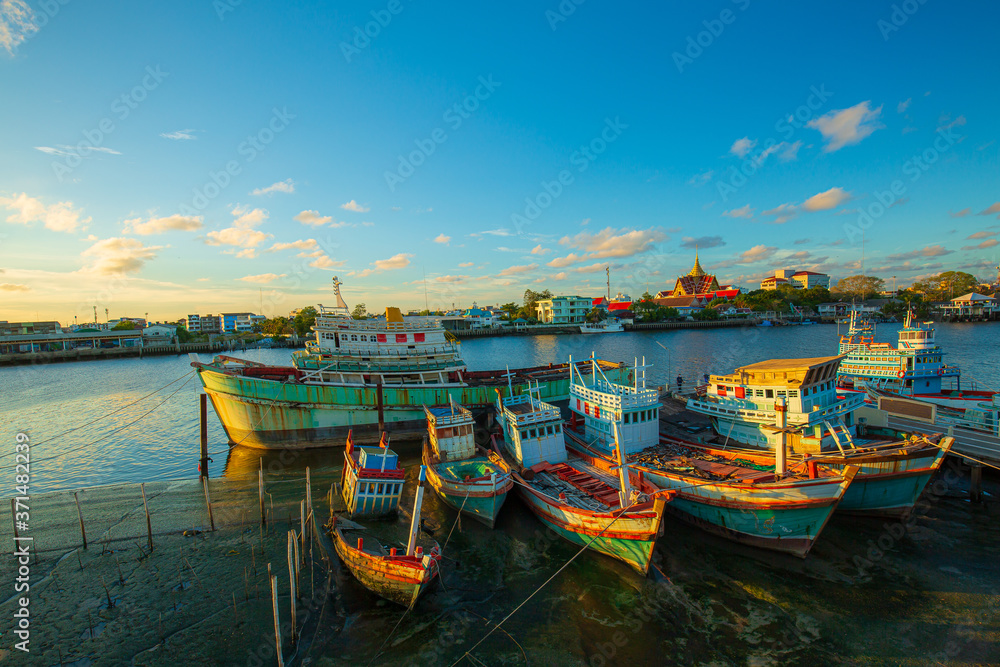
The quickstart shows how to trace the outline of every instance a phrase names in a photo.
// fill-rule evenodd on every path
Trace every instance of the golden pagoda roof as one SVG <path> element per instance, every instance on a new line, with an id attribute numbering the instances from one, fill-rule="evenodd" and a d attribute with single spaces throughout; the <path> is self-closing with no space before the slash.
<path id="1" fill-rule="evenodd" d="M 702 276 L 707 275 L 703 268 L 701 267 L 697 251 L 696 252 L 696 257 L 694 265 L 692 269 L 688 275 L 698 277 Z"/>

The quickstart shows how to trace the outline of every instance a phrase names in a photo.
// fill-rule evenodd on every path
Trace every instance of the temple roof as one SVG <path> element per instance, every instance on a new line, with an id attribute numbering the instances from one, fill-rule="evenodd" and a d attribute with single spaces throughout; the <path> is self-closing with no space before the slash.
<path id="1" fill-rule="evenodd" d="M 707 275 L 701 266 L 699 260 L 697 250 L 696 252 L 696 257 L 694 265 L 692 269 L 687 275 L 697 277 Z"/>

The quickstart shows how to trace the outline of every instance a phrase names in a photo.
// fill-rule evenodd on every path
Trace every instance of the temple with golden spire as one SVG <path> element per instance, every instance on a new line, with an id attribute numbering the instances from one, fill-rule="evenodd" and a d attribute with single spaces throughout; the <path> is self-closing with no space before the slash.
<path id="1" fill-rule="evenodd" d="M 728 286 L 720 286 L 714 274 L 709 274 L 701 267 L 697 249 L 693 268 L 686 275 L 678 277 L 672 291 L 660 291 L 655 298 L 684 297 L 698 296 L 712 298 L 716 296 L 726 296 L 731 298 L 728 292 L 733 292 L 733 296 L 738 293 L 739 289 L 732 289 Z"/>

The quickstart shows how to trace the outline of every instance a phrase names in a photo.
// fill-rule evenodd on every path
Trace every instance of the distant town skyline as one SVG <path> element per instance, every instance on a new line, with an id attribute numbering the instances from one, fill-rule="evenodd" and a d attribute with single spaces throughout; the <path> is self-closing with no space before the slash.
<path id="1" fill-rule="evenodd" d="M 722 282 L 754 289 L 777 269 L 817 270 L 836 279 L 863 272 L 903 285 L 949 269 L 994 278 L 1000 243 L 1000 149 L 997 118 L 1000 47 L 992 35 L 1000 9 L 991 4 L 829 2 L 776 7 L 745 0 L 688 6 L 579 4 L 446 8 L 394 0 L 335 7 L 322 3 L 258 5 L 227 0 L 199 5 L 67 4 L 4 0 L 0 5 L 0 82 L 10 101 L 0 111 L 0 320 L 90 321 L 92 313 L 173 320 L 192 313 L 253 312 L 273 317 L 302 306 L 334 303 L 329 279 L 338 274 L 349 306 L 437 309 L 520 301 L 525 288 L 594 297 L 605 294 L 605 266 L 611 266 L 611 294 L 667 290 L 692 267 L 697 246 L 701 264 Z"/>

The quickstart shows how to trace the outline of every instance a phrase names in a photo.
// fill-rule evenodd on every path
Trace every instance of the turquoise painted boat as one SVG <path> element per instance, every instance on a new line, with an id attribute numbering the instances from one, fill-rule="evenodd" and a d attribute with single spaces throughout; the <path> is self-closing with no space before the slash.
<path id="1" fill-rule="evenodd" d="M 396 438 L 420 437 L 425 428 L 423 406 L 457 403 L 473 409 L 487 409 L 493 402 L 495 390 L 509 384 L 501 371 L 469 371 L 460 354 L 460 343 L 434 318 L 403 318 L 397 308 L 387 308 L 385 319 L 353 320 L 340 292 L 341 281 L 333 277 L 337 307 L 319 306 L 313 340 L 293 355 L 292 366 L 270 366 L 229 356 L 218 356 L 210 363 L 192 362 L 232 444 L 269 449 L 297 449 L 342 446 L 349 429 L 358 443 L 377 442 L 382 430 L 389 428 Z M 564 400 L 568 395 L 568 367 L 561 364 L 515 370 L 509 386 L 512 393 L 524 393 L 531 382 L 545 400 Z M 601 362 L 606 373 L 617 374 L 627 372 L 623 365 Z"/>
<path id="2" fill-rule="evenodd" d="M 594 366 L 588 379 L 576 371 L 571 378 L 571 423 L 565 428 L 567 449 L 594 465 L 609 471 L 616 469 L 618 450 L 625 453 L 629 467 L 660 488 L 676 493 L 667 510 L 681 519 L 703 529 L 741 543 L 806 557 L 847 490 L 858 469 L 850 468 L 844 473 L 836 473 L 825 467 L 801 464 L 777 475 L 772 460 L 769 468 L 730 456 L 704 454 L 695 449 L 662 440 L 659 431 L 659 392 L 645 387 L 645 363 L 636 366 L 635 381 L 629 386 L 613 383 Z"/>
<path id="3" fill-rule="evenodd" d="M 618 467 L 618 478 L 580 458 L 567 456 L 559 410 L 530 394 L 504 397 L 498 392 L 496 410 L 505 437 L 493 445 L 510 464 L 518 495 L 540 521 L 560 536 L 576 544 L 623 561 L 644 576 L 648 573 L 656 540 L 662 533 L 662 521 L 665 507 L 672 494 L 630 474 L 627 466 Z"/>
<path id="4" fill-rule="evenodd" d="M 474 438 L 474 420 L 470 411 L 460 405 L 452 405 L 426 408 L 428 436 L 424 441 L 422 455 L 429 483 L 441 499 L 452 508 L 481 522 L 492 528 L 498 514 L 514 484 L 509 466 L 498 454 L 477 448 Z"/>

